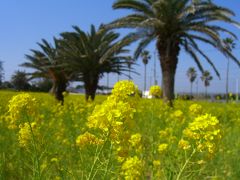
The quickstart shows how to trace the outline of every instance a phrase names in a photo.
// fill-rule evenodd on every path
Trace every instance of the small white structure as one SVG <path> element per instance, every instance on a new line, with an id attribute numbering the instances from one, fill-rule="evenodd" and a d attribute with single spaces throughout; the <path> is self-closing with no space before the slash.
<path id="1" fill-rule="evenodd" d="M 143 90 L 142 95 L 143 98 L 152 99 L 152 96 L 151 96 L 149 91 L 144 91 Z"/>

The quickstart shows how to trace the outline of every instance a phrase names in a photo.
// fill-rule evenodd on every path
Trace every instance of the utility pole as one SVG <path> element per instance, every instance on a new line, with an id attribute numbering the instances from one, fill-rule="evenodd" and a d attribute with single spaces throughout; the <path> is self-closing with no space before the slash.
<path id="1" fill-rule="evenodd" d="M 158 84 L 156 74 L 156 58 L 157 52 L 155 49 L 154 54 L 154 85 L 157 85 Z"/>
<path id="2" fill-rule="evenodd" d="M 230 61 L 228 56 L 227 58 L 227 62 L 228 60 L 227 65 L 226 79 L 226 102 L 228 102 L 229 98 L 229 67 Z"/>
<path id="3" fill-rule="evenodd" d="M 229 70 L 230 58 L 226 53 L 226 57 L 228 61 L 227 64 L 226 80 L 226 103 L 228 102 L 229 98 L 228 99 L 229 93 Z M 230 51 L 230 52 L 235 48 L 235 44 L 233 39 L 229 38 L 227 38 L 223 40 L 225 50 Z"/>

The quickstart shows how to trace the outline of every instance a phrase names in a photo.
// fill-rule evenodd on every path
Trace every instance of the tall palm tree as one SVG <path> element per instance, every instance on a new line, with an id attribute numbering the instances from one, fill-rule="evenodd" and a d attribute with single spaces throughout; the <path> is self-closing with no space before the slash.
<path id="1" fill-rule="evenodd" d="M 127 57 L 122 54 L 128 52 L 124 47 L 119 44 L 119 34 L 102 28 L 97 29 L 92 25 L 89 33 L 83 31 L 78 27 L 73 27 L 75 32 L 66 32 L 61 34 L 62 38 L 62 51 L 63 55 L 68 61 L 68 65 L 71 70 L 83 81 L 86 94 L 86 100 L 94 100 L 99 81 L 103 77 L 104 73 L 114 73 L 121 74 L 125 71 L 127 71 Z M 114 51 L 111 50 L 114 49 Z M 111 51 L 111 53 L 108 52 Z"/>
<path id="2" fill-rule="evenodd" d="M 67 90 L 66 89 L 67 85 L 69 81 L 73 76 L 73 73 L 69 70 L 65 69 L 67 68 L 63 66 L 64 57 L 60 56 L 60 52 L 59 40 L 58 40 L 54 38 L 54 45 L 53 47 L 50 43 L 43 39 L 41 43 L 38 43 L 40 50 L 31 50 L 32 54 L 30 55 L 26 55 L 26 60 L 29 61 L 22 64 L 21 65 L 21 66 L 33 69 L 36 71 L 29 73 L 31 75 L 31 79 L 43 77 L 44 78 L 51 79 L 53 84 L 51 91 L 55 96 L 56 99 L 60 101 L 63 105 L 64 98 L 62 93 Z"/>
<path id="3" fill-rule="evenodd" d="M 187 75 L 189 79 L 191 85 L 190 89 L 191 97 L 192 95 L 192 87 L 193 83 L 197 77 L 197 73 L 194 67 L 190 67 L 187 72 Z"/>
<path id="4" fill-rule="evenodd" d="M 222 23 L 226 23 L 235 25 L 239 27 L 240 24 L 231 18 L 236 15 L 229 9 L 220 6 L 210 1 L 201 0 L 197 1 L 187 0 L 117 0 L 113 5 L 113 9 L 125 9 L 133 11 L 128 15 L 118 19 L 105 26 L 108 28 L 132 28 L 137 30 L 127 35 L 123 42 L 127 44 L 139 40 L 139 44 L 135 52 L 135 57 L 139 56 L 149 43 L 156 41 L 156 46 L 160 59 L 160 63 L 162 71 L 163 81 L 163 98 L 172 105 L 172 101 L 174 98 L 174 87 L 175 75 L 178 62 L 178 57 L 181 50 L 184 49 L 192 58 L 196 63 L 199 69 L 203 72 L 203 68 L 199 59 L 199 55 L 203 57 L 213 68 L 217 75 L 220 76 L 212 61 L 199 46 L 197 42 L 203 42 L 217 49 L 221 52 L 224 52 L 240 66 L 238 59 L 228 50 L 223 48 L 223 44 L 221 38 L 221 32 L 224 32 L 228 34 L 233 38 L 237 38 L 235 34 L 223 27 Z M 221 24 L 216 24 L 216 22 L 221 22 Z"/>
<path id="5" fill-rule="evenodd" d="M 141 54 L 143 65 L 144 63 L 144 93 L 146 90 L 146 84 L 147 82 L 146 83 L 147 79 L 147 65 L 149 61 L 149 60 L 151 57 L 149 53 L 149 51 L 145 50 L 141 53 Z"/>
<path id="6" fill-rule="evenodd" d="M 226 80 L 226 102 L 228 102 L 229 92 L 229 71 L 230 61 L 228 56 L 226 55 L 228 61 L 227 62 Z M 235 44 L 233 39 L 231 38 L 227 38 L 223 40 L 223 42 L 225 46 L 225 48 L 229 50 L 230 51 L 231 51 L 235 48 Z"/>
<path id="7" fill-rule="evenodd" d="M 210 81 L 214 79 L 213 78 L 210 73 L 209 71 L 205 71 L 202 73 L 201 80 L 203 81 L 205 88 L 205 97 L 207 97 L 207 87 L 210 86 Z"/>

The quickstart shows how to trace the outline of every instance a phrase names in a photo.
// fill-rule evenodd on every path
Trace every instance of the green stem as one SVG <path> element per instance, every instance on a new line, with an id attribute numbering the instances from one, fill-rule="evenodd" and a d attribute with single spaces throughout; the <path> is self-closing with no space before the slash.
<path id="1" fill-rule="evenodd" d="M 111 143 L 109 156 L 107 165 L 105 171 L 104 178 L 102 179 L 107 179 L 105 177 L 107 176 L 110 162 L 111 160 L 111 156 L 112 152 L 113 144 Z"/>
<path id="2" fill-rule="evenodd" d="M 183 166 L 178 174 L 178 175 L 176 179 L 177 180 L 179 180 L 186 167 L 193 156 L 195 154 L 196 150 L 194 149 L 190 156 L 185 162 Z"/>
<path id="3" fill-rule="evenodd" d="M 40 164 L 39 162 L 37 149 L 36 142 L 33 131 L 30 120 L 29 119 L 28 117 L 27 119 L 30 129 L 32 137 L 34 152 L 35 158 L 34 158 L 36 162 L 35 161 L 37 168 L 35 169 L 34 167 L 34 171 L 37 171 L 37 178 L 40 179 L 41 179 Z M 34 173 L 35 175 L 35 172 Z"/>
<path id="4" fill-rule="evenodd" d="M 106 140 L 99 151 L 100 152 L 96 152 L 98 151 L 98 146 L 96 150 L 96 151 L 95 155 L 96 153 L 94 161 L 92 166 L 88 177 L 87 180 L 90 180 L 93 173 L 93 171 L 97 162 L 97 160 L 98 160 L 101 153 L 107 141 L 108 140 Z"/>

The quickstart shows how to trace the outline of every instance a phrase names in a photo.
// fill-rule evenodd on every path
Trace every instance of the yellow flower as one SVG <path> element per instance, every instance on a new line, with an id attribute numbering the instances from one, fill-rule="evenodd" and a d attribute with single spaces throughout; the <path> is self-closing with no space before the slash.
<path id="1" fill-rule="evenodd" d="M 173 131 L 173 129 L 171 128 L 167 128 L 164 130 L 160 130 L 159 133 L 161 139 L 168 138 L 170 135 L 171 137 L 171 135 Z"/>
<path id="2" fill-rule="evenodd" d="M 56 158 L 52 158 L 50 161 L 53 163 L 57 163 L 59 160 Z"/>
<path id="3" fill-rule="evenodd" d="M 183 116 L 183 112 L 181 110 L 177 110 L 174 112 L 174 116 L 177 118 L 182 118 Z"/>
<path id="4" fill-rule="evenodd" d="M 203 160 L 201 160 L 197 161 L 198 166 L 199 165 L 207 163 Z"/>
<path id="5" fill-rule="evenodd" d="M 112 91 L 112 96 L 118 99 L 124 100 L 125 99 L 129 97 L 129 96 L 138 95 L 138 89 L 132 81 L 124 80 L 122 81 L 120 81 L 115 84 L 114 87 Z"/>
<path id="6" fill-rule="evenodd" d="M 149 94 L 154 97 L 156 98 L 160 98 L 162 95 L 162 91 L 160 86 L 154 85 L 156 86 L 152 86 L 151 85 Z"/>
<path id="7" fill-rule="evenodd" d="M 126 159 L 126 160 L 122 165 L 122 172 L 121 174 L 125 177 L 123 178 L 131 180 L 139 178 L 141 176 L 142 168 L 142 163 L 140 159 L 136 156 L 132 157 L 130 157 Z"/>
<path id="8" fill-rule="evenodd" d="M 94 110 L 92 114 L 89 117 L 87 123 L 88 128 L 99 129 L 101 130 L 103 135 L 108 136 L 109 136 L 111 140 L 117 144 L 124 140 L 121 136 L 126 128 L 131 128 L 133 125 L 133 117 L 136 110 L 133 103 L 129 99 L 133 100 L 135 98 L 130 98 L 130 95 L 134 94 L 136 89 L 135 84 L 134 86 L 133 82 L 127 81 L 119 81 L 114 87 L 112 95 L 108 97 L 106 101 L 104 101 L 101 105 L 97 105 Z"/>
<path id="9" fill-rule="evenodd" d="M 184 150 L 186 150 L 190 148 L 191 146 L 188 141 L 181 139 L 179 142 L 178 147 Z"/>
<path id="10" fill-rule="evenodd" d="M 137 133 L 137 134 L 132 135 L 130 139 L 129 140 L 130 144 L 134 147 L 139 146 L 140 142 L 141 142 L 141 138 L 142 138 L 141 134 Z"/>
<path id="11" fill-rule="evenodd" d="M 162 145 L 161 143 L 158 147 L 159 154 L 160 153 L 165 152 L 167 150 L 168 146 L 168 144 L 164 143 Z"/>
<path id="12" fill-rule="evenodd" d="M 191 122 L 188 126 L 183 132 L 184 136 L 189 139 L 194 140 L 196 148 L 197 147 L 198 152 L 202 152 L 205 150 L 212 154 L 213 153 L 216 146 L 217 142 L 221 137 L 220 132 L 220 130 L 218 126 L 219 122 L 217 118 L 208 114 L 204 114 L 206 115 L 202 115 L 195 118 L 193 122 Z"/>
<path id="13" fill-rule="evenodd" d="M 194 115 L 200 115 L 202 112 L 202 106 L 198 104 L 192 104 L 189 108 L 189 112 Z"/>
<path id="14" fill-rule="evenodd" d="M 16 120 L 20 117 L 23 112 L 29 114 L 27 115 L 31 115 L 35 113 L 36 111 L 37 106 L 37 102 L 36 99 L 29 94 L 27 93 L 22 93 L 17 95 L 12 97 L 12 98 L 9 102 L 9 106 L 8 104 L 9 109 L 8 112 L 11 117 Z"/>
<path id="15" fill-rule="evenodd" d="M 22 123 L 19 127 L 20 129 L 18 134 L 18 138 L 20 147 L 28 147 L 31 140 L 33 140 L 33 136 L 36 135 L 36 123 L 34 122 L 32 123 L 31 124 L 31 128 L 29 124 L 30 123 L 24 123 L 22 126 Z"/>
<path id="16" fill-rule="evenodd" d="M 81 147 L 84 147 L 86 145 L 94 145 L 103 144 L 104 141 L 103 140 L 98 138 L 94 135 L 88 132 L 86 132 L 82 135 L 79 135 L 76 140 L 76 144 Z"/>
<path id="17" fill-rule="evenodd" d="M 161 164 L 162 163 L 158 160 L 154 160 L 153 163 L 154 168 L 155 167 L 159 167 Z"/>
<path id="18" fill-rule="evenodd" d="M 47 161 L 44 161 L 40 166 L 41 171 L 44 171 L 48 166 L 48 165 Z"/>

